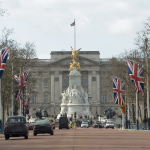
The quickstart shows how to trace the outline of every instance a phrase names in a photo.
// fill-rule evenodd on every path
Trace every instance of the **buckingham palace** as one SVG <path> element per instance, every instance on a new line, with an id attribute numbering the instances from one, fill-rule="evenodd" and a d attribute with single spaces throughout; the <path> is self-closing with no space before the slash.
<path id="1" fill-rule="evenodd" d="M 66 90 L 69 84 L 69 79 L 68 75 L 70 71 L 69 72 L 69 67 L 71 60 L 71 51 L 52 51 L 50 54 L 50 59 L 36 59 L 35 63 L 30 67 L 32 80 L 32 88 L 29 114 L 34 115 L 36 111 L 40 108 L 47 110 L 48 114 L 52 115 L 56 113 L 56 115 L 60 113 L 60 107 L 62 96 L 61 98 L 61 93 Z M 111 62 L 107 59 L 100 58 L 100 54 L 99 51 L 80 51 L 78 55 L 78 62 L 80 63 L 81 71 L 80 71 L 82 76 L 81 79 L 81 84 L 83 88 L 88 94 L 88 100 L 90 104 L 90 109 L 94 117 L 97 113 L 102 116 L 104 115 L 104 110 L 111 107 L 116 113 L 120 114 L 119 105 L 115 104 L 113 99 L 112 84 L 108 87 L 105 83 L 107 79 L 106 76 L 107 72 L 111 69 Z"/>

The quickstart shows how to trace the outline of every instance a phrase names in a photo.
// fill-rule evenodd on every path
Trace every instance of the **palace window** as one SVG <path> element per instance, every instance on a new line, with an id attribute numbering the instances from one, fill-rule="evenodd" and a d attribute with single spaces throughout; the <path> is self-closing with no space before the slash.
<path id="1" fill-rule="evenodd" d="M 63 86 L 68 86 L 68 79 L 64 79 L 63 82 Z"/>
<path id="2" fill-rule="evenodd" d="M 102 85 L 105 85 L 106 83 L 105 79 L 102 79 Z"/>
<path id="3" fill-rule="evenodd" d="M 32 86 L 36 86 L 36 81 L 33 81 L 32 84 Z"/>
<path id="4" fill-rule="evenodd" d="M 103 95 L 103 103 L 106 103 L 107 97 L 106 95 Z"/>
<path id="5" fill-rule="evenodd" d="M 44 81 L 44 87 L 48 87 L 48 80 L 46 78 Z"/>
<path id="6" fill-rule="evenodd" d="M 87 86 L 87 79 L 83 79 L 83 86 Z"/>
<path id="7" fill-rule="evenodd" d="M 44 96 L 44 103 L 48 103 L 48 95 L 46 93 Z"/>
<path id="8" fill-rule="evenodd" d="M 36 103 L 36 94 L 33 94 L 33 103 Z"/>

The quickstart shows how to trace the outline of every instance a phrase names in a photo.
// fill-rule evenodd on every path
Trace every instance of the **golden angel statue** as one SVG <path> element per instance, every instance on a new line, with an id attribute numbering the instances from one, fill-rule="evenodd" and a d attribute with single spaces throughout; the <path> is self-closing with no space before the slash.
<path id="1" fill-rule="evenodd" d="M 77 58 L 77 54 L 78 54 L 81 48 L 77 50 L 73 50 L 72 46 L 71 49 L 72 53 L 71 57 L 73 60 L 71 61 L 76 62 Z"/>

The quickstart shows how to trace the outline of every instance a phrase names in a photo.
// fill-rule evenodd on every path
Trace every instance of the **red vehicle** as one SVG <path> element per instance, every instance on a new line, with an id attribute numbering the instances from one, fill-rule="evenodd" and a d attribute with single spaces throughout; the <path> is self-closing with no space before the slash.
<path id="1" fill-rule="evenodd" d="M 32 122 L 30 123 L 29 124 L 28 129 L 31 130 L 33 130 L 35 123 L 36 122 Z"/>

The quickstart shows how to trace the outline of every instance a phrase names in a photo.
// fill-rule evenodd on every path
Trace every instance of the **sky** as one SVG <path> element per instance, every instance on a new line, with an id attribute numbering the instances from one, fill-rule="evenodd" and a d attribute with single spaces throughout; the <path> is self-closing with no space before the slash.
<path id="1" fill-rule="evenodd" d="M 2 17 L 0 17 L 0 36 L 2 35 L 2 31 L 5 26 L 8 30 L 14 28 L 14 33 L 11 38 L 15 39 L 22 47 L 27 41 L 34 42 L 36 49 L 37 57 L 40 59 L 49 59 L 51 51 L 71 51 L 71 46 L 74 47 L 74 27 L 69 26 L 75 19 L 76 23 L 76 49 L 81 48 L 81 51 L 100 51 L 100 58 L 108 58 L 115 57 L 126 50 L 130 50 L 135 48 L 134 41 L 136 37 L 136 32 L 143 30 L 144 26 L 143 24 L 150 16 L 150 0 L 0 0 L 1 4 L 1 8 L 6 9 L 9 14 Z"/>

